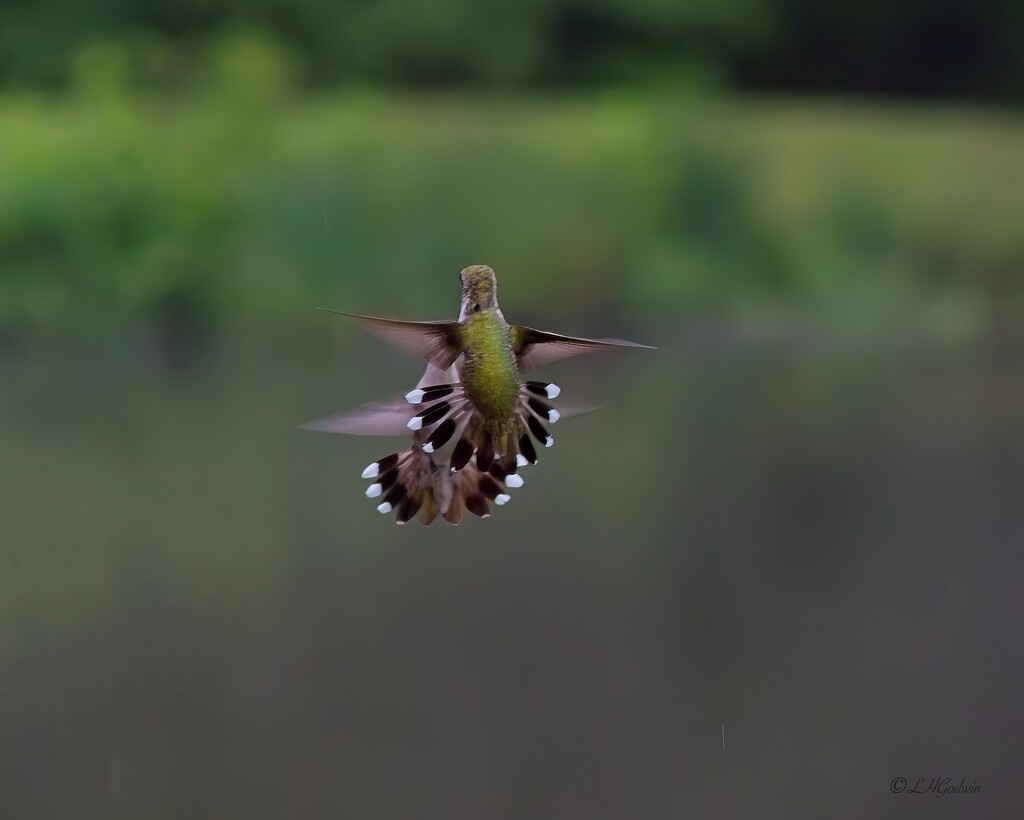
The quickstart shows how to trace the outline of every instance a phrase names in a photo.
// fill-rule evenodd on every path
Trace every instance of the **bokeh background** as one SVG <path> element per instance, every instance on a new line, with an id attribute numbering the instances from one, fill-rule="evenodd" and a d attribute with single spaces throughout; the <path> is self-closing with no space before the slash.
<path id="1" fill-rule="evenodd" d="M 1024 7 L 1018 1 L 598 0 L 319 2 L 3 0 L 0 24 L 0 818 L 343 818 L 1014 817 L 1022 804 L 1024 641 Z M 308 433 L 298 423 L 411 387 L 421 367 L 314 306 L 423 319 L 455 316 L 459 269 L 473 262 L 493 265 L 510 319 L 566 333 L 631 337 L 661 349 L 571 360 L 547 369 L 569 400 L 607 402 L 602 412 L 564 423 L 512 502 L 487 521 L 397 528 L 364 498 L 360 470 L 399 442 Z M 980 795 L 891 794 L 895 777 L 979 784 Z"/>

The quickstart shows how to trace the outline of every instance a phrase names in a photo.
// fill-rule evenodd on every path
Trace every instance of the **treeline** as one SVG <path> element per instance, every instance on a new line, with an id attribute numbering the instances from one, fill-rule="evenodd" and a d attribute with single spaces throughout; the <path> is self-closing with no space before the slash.
<path id="1" fill-rule="evenodd" d="M 244 317 L 310 328 L 313 305 L 366 310 L 385 304 L 397 315 L 447 315 L 455 270 L 482 261 L 504 273 L 506 306 L 541 310 L 674 317 L 686 312 L 733 312 L 774 306 L 868 316 L 940 314 L 956 322 L 994 306 L 1019 318 L 1024 294 L 1024 125 L 1014 117 L 890 111 L 856 107 L 650 103 L 633 94 L 546 101 L 324 95 L 303 102 L 265 103 L 226 82 L 217 93 L 179 103 L 115 95 L 58 106 L 30 96 L 0 108 L 0 328 L 166 316 L 214 323 Z"/>
<path id="2" fill-rule="evenodd" d="M 91 0 L 52 0 L 46 3 L 10 0 L 0 5 L 0 84 L 61 89 L 73 79 L 82 53 L 115 43 L 135 83 L 175 88 L 201 82 L 210 45 L 230 32 L 251 29 L 276 44 L 304 86 L 336 85 L 547 87 L 679 83 L 716 88 L 897 94 L 1010 101 L 1024 100 L 1024 4 L 1017 0 L 862 0 L 856 3 L 824 3 L 817 0 L 498 0 L 336 0 Z"/>

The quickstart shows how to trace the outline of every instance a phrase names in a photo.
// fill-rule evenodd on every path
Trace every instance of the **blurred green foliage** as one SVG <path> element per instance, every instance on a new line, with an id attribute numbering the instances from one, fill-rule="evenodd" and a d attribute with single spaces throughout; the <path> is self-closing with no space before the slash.
<path id="1" fill-rule="evenodd" d="M 1018 0 L 862 0 L 858 3 L 822 3 L 809 0 L 529 0 L 482 3 L 471 0 L 343 0 L 329 4 L 318 0 L 176 0 L 50 0 L 46 3 L 12 0 L 0 5 L 0 85 L 63 87 L 73 76 L 79 53 L 97 42 L 121 42 L 134 82 L 145 86 L 182 87 L 202 81 L 204 51 L 227 33 L 243 28 L 269 32 L 302 67 L 305 80 L 319 86 L 348 83 L 430 86 L 461 84 L 509 86 L 634 84 L 688 79 L 750 89 L 818 90 L 921 94 L 1008 100 L 1024 100 L 1024 11 Z"/>
<path id="2" fill-rule="evenodd" d="M 358 310 L 386 304 L 409 315 L 451 310 L 455 272 L 467 263 L 491 263 L 507 283 L 506 298 L 561 312 L 569 305 L 607 313 L 637 309 L 647 313 L 741 309 L 749 303 L 906 310 L 934 304 L 977 305 L 977 297 L 1018 291 L 1024 269 L 1024 125 L 1013 117 L 811 104 L 728 104 L 609 94 L 569 99 L 496 100 L 459 96 L 387 97 L 353 94 L 295 99 L 287 94 L 292 70 L 267 40 L 249 36 L 222 41 L 215 72 L 204 94 L 180 101 L 128 94 L 119 51 L 97 46 L 76 64 L 78 94 L 56 107 L 49 98 L 8 95 L 0 101 L 0 323 L 41 324 L 167 314 L 212 321 L 231 315 L 305 324 L 315 303 Z"/>

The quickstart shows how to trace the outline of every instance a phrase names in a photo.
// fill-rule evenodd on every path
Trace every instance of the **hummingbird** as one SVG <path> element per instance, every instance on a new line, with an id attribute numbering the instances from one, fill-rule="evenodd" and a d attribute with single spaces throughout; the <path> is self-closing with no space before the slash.
<path id="1" fill-rule="evenodd" d="M 373 480 L 365 495 L 383 498 L 376 509 L 385 514 L 396 511 L 396 523 L 403 524 L 419 512 L 421 523 L 430 524 L 439 513 L 450 523 L 459 524 L 464 508 L 481 517 L 490 515 L 489 500 L 500 506 L 511 499 L 507 490 L 524 485 L 518 469 L 539 460 L 533 441 L 548 448 L 555 442 L 545 425 L 586 412 L 591 408 L 555 408 L 550 401 L 560 396 L 561 388 L 550 382 L 523 379 L 523 374 L 534 368 L 577 354 L 620 348 L 655 348 L 621 339 L 584 339 L 508 324 L 498 304 L 496 273 L 487 265 L 471 265 L 460 272 L 461 299 L 459 319 L 452 321 L 409 321 L 332 311 L 348 317 L 366 330 L 403 351 L 426 360 L 426 369 L 415 387 L 403 396 L 364 405 L 356 410 L 307 423 L 305 429 L 357 435 L 412 435 L 412 446 L 368 465 L 361 476 Z"/>

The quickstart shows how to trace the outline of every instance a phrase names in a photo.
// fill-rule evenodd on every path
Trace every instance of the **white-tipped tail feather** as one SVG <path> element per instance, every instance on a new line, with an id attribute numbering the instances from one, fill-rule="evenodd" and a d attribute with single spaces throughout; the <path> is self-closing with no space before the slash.
<path id="1" fill-rule="evenodd" d="M 533 441 L 548 448 L 555 442 L 544 425 L 557 422 L 564 414 L 548 402 L 562 393 L 557 385 L 544 382 L 527 382 L 522 385 L 517 411 L 518 430 L 500 441 L 493 440 L 483 419 L 465 394 L 463 385 L 453 382 L 418 387 L 405 394 L 405 401 L 417 407 L 406 425 L 413 438 L 411 447 L 368 465 L 361 475 L 374 481 L 366 491 L 366 496 L 380 500 L 377 509 L 383 514 L 394 512 L 396 523 L 402 524 L 418 516 L 423 524 L 429 524 L 439 515 L 452 524 L 459 524 L 466 510 L 482 518 L 490 515 L 489 502 L 501 507 L 511 500 L 510 491 L 524 486 L 524 479 L 517 471 L 524 466 L 538 463 Z"/>
<path id="2" fill-rule="evenodd" d="M 506 504 L 510 497 L 506 489 L 522 486 L 522 479 L 512 472 L 510 456 L 502 463 L 492 462 L 491 472 L 482 472 L 472 454 L 461 470 L 452 472 L 448 457 L 429 452 L 423 445 L 414 443 L 408 450 L 385 457 L 374 463 L 377 468 L 376 480 L 366 491 L 367 496 L 380 499 L 376 509 L 383 514 L 394 513 L 396 524 L 403 524 L 417 516 L 423 524 L 429 524 L 439 515 L 451 524 L 459 524 L 466 510 L 481 518 L 490 516 L 489 500 L 499 505 Z"/>

